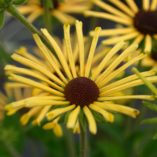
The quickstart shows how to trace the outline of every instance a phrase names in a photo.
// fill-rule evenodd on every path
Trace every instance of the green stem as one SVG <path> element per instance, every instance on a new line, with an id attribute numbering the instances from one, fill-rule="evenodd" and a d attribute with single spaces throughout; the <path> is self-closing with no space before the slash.
<path id="1" fill-rule="evenodd" d="M 52 28 L 51 17 L 50 11 L 51 7 L 52 4 L 51 4 L 50 0 L 45 0 L 43 4 L 44 6 L 44 19 L 46 28 L 51 32 Z"/>
<path id="2" fill-rule="evenodd" d="M 33 33 L 35 33 L 39 35 L 40 37 L 41 35 L 41 34 L 38 30 L 38 29 L 34 27 L 31 23 L 29 23 L 23 15 L 19 13 L 19 12 L 14 5 L 10 4 L 8 8 L 7 9 L 9 13 L 10 13 L 15 17 L 22 23 L 26 26 L 27 29 L 28 27 L 28 31 L 29 30 Z"/>
<path id="3" fill-rule="evenodd" d="M 87 137 L 86 130 L 80 123 L 80 157 L 87 157 Z"/>
<path id="4" fill-rule="evenodd" d="M 33 33 L 38 34 L 45 44 L 51 51 L 52 52 L 54 52 L 54 50 L 52 46 L 46 39 L 39 30 L 30 23 L 29 23 L 25 17 L 21 14 L 20 13 L 16 8 L 14 5 L 10 4 L 8 8 L 7 7 L 8 12 L 16 18 L 23 24 L 24 24 L 24 25 L 27 29 Z"/>
<path id="5" fill-rule="evenodd" d="M 74 150 L 76 150 L 75 146 L 74 137 L 72 133 L 67 129 L 65 128 L 64 132 L 65 134 L 66 141 L 69 152 L 69 157 L 76 157 L 76 151 Z"/>

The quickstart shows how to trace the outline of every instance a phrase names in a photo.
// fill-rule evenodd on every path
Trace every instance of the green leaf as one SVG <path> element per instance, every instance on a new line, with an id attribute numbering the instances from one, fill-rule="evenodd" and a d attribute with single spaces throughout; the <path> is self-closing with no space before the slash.
<path id="1" fill-rule="evenodd" d="M 155 118 L 149 118 L 142 121 L 141 124 L 157 124 L 157 117 L 153 117 Z"/>
<path id="2" fill-rule="evenodd" d="M 1 11 L 0 14 L 0 28 L 2 28 L 4 24 L 4 11 Z"/>
<path id="3" fill-rule="evenodd" d="M 144 101 L 143 104 L 145 106 L 150 109 L 150 110 L 155 111 L 157 112 L 157 104 L 155 104 L 148 102 Z"/>

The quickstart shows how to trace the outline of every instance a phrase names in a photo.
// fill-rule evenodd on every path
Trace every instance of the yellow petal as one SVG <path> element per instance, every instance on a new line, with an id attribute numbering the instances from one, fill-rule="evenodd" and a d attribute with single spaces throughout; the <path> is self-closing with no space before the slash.
<path id="1" fill-rule="evenodd" d="M 69 115 L 67 123 L 67 127 L 70 128 L 74 128 L 75 125 L 80 111 L 80 106 L 78 106 L 72 111 L 71 112 Z"/>
<path id="2" fill-rule="evenodd" d="M 97 128 L 95 120 L 92 113 L 91 112 L 87 106 L 86 105 L 83 109 L 83 110 L 88 122 L 90 132 L 94 134 L 98 133 L 97 132 Z"/>

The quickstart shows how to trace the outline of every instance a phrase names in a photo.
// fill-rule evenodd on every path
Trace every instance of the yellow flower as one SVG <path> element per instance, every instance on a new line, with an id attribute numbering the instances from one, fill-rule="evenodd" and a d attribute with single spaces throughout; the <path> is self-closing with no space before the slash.
<path id="1" fill-rule="evenodd" d="M 86 10 L 87 10 L 91 7 L 91 3 L 90 0 L 62 0 L 64 1 L 58 0 L 52 0 L 52 2 L 54 5 L 52 9 L 50 10 L 50 14 L 61 22 L 63 23 L 67 23 L 71 24 L 74 23 L 75 19 L 75 18 L 68 14 L 81 14 Z M 42 3 L 43 0 L 28 0 L 28 2 L 22 6 L 19 7 L 19 10 L 22 14 L 27 15 L 28 19 L 28 21 L 33 22 L 39 17 L 44 14 L 44 7 Z"/>
<path id="2" fill-rule="evenodd" d="M 70 25 L 64 25 L 64 31 L 65 53 L 63 51 L 52 36 L 48 32 L 46 29 L 41 29 L 43 35 L 53 47 L 54 51 L 52 53 L 45 45 L 37 34 L 33 35 L 36 42 L 40 50 L 41 56 L 45 57 L 47 64 L 46 64 L 40 59 L 27 53 L 28 54 L 19 53 L 18 51 L 12 55 L 13 60 L 21 64 L 23 68 L 12 65 L 7 65 L 5 69 L 9 75 L 10 80 L 27 85 L 31 87 L 39 89 L 42 91 L 42 95 L 34 96 L 18 101 L 13 102 L 7 105 L 6 110 L 14 109 L 17 110 L 25 107 L 34 110 L 37 108 L 43 109 L 41 113 L 39 113 L 39 117 L 46 116 L 50 122 L 43 127 L 49 130 L 55 121 L 59 119 L 64 120 L 64 114 L 65 116 L 67 128 L 70 128 L 76 131 L 79 129 L 80 120 L 79 115 L 82 115 L 87 120 L 90 132 L 94 134 L 97 132 L 96 120 L 93 113 L 99 114 L 108 122 L 114 122 L 114 116 L 111 111 L 118 112 L 135 118 L 139 113 L 139 111 L 130 107 L 115 103 L 116 100 L 131 99 L 140 99 L 153 100 L 153 97 L 148 95 L 126 95 L 120 96 L 115 94 L 134 87 L 144 83 L 134 74 L 121 79 L 117 80 L 117 76 L 127 68 L 146 56 L 144 54 L 140 54 L 134 57 L 123 65 L 118 67 L 128 56 L 131 53 L 137 49 L 137 45 L 131 45 L 127 48 L 118 56 L 117 53 L 122 49 L 125 44 L 124 42 L 119 42 L 112 48 L 108 52 L 102 51 L 101 54 L 97 52 L 101 58 L 99 64 L 93 64 L 96 55 L 95 54 L 97 48 L 97 44 L 101 30 L 99 27 L 95 29 L 91 44 L 87 54 L 85 53 L 85 47 L 82 29 L 82 22 L 76 21 L 76 27 L 77 41 L 75 45 L 77 45 L 77 51 L 72 48 L 72 43 L 70 35 Z M 150 82 L 157 82 L 157 77 L 153 75 L 155 71 L 151 71 L 143 72 L 142 73 Z M 113 58 L 116 54 L 116 58 Z"/>
<path id="3" fill-rule="evenodd" d="M 121 40 L 130 41 L 131 39 L 132 43 L 141 44 L 144 40 L 144 51 L 146 52 L 150 52 L 152 48 L 152 42 L 157 36 L 157 9 L 156 11 L 157 5 L 157 1 L 155 0 L 149 1 L 151 0 L 143 0 L 142 3 L 142 7 L 140 10 L 134 0 L 125 0 L 125 3 L 120 1 L 121 0 L 109 0 L 109 2 L 113 4 L 113 6 L 107 3 L 108 2 L 103 2 L 100 0 L 92 0 L 94 4 L 106 11 L 107 12 L 93 11 L 87 11 L 86 10 L 85 15 L 111 20 L 112 21 L 123 25 L 123 27 L 121 28 L 104 29 L 101 34 L 101 36 L 110 36 L 110 38 L 106 40 L 104 40 L 103 44 L 114 44 Z"/>

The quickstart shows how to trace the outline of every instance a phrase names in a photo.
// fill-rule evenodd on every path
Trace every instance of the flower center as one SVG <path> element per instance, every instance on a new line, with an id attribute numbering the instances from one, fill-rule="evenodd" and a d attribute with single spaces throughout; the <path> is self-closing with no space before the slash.
<path id="1" fill-rule="evenodd" d="M 156 52 L 152 52 L 151 54 L 151 58 L 155 61 L 157 61 L 157 53 Z"/>
<path id="2" fill-rule="evenodd" d="M 85 77 L 80 77 L 76 78 L 72 80 L 66 85 L 64 93 L 65 93 L 65 96 L 68 101 L 70 101 L 71 104 L 75 104 L 80 106 L 83 107 L 87 105 L 87 106 L 94 102 L 95 101 L 96 101 L 99 95 L 99 90 L 97 86 L 94 81 L 91 80 Z"/>
<path id="3" fill-rule="evenodd" d="M 148 34 L 152 35 L 157 34 L 157 11 L 144 11 L 142 10 L 140 11 L 135 15 L 134 20 L 134 27 L 140 32 L 144 34 Z"/>

